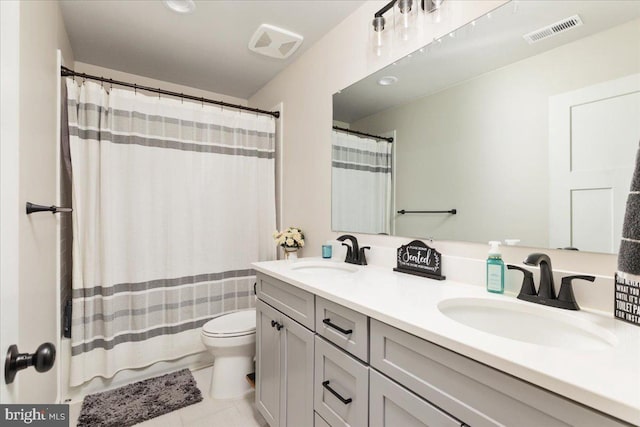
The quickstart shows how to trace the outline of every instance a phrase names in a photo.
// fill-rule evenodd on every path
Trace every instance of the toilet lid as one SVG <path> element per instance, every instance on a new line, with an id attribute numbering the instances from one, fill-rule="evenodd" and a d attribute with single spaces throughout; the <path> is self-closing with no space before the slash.
<path id="1" fill-rule="evenodd" d="M 256 327 L 256 314 L 255 309 L 249 309 L 226 314 L 217 317 L 205 323 L 202 330 L 204 334 L 212 336 L 236 336 L 254 332 Z"/>

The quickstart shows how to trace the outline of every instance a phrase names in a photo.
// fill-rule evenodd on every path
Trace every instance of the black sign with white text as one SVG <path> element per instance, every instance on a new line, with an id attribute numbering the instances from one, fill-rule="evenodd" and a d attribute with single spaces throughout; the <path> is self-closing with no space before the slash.
<path id="1" fill-rule="evenodd" d="M 394 268 L 394 271 L 417 275 L 439 280 L 444 280 L 445 278 L 441 273 L 441 254 L 421 241 L 415 240 L 408 244 L 404 245 L 397 249 L 397 268 Z"/>
<path id="2" fill-rule="evenodd" d="M 624 320 L 633 324 L 640 325 L 640 282 L 623 278 L 616 274 L 615 281 L 615 304 L 614 311 L 615 317 Z"/>

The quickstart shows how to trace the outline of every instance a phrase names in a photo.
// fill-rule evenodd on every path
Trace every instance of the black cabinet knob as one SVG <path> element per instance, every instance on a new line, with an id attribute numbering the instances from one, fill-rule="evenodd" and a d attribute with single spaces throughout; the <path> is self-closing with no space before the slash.
<path id="1" fill-rule="evenodd" d="M 271 326 L 276 328 L 279 332 L 283 327 L 283 325 L 278 322 L 274 320 L 271 321 Z"/>

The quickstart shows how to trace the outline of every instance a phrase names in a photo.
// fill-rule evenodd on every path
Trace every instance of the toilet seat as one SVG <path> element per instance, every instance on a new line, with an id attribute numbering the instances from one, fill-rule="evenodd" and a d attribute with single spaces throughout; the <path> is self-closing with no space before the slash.
<path id="1" fill-rule="evenodd" d="M 225 338 L 236 337 L 255 334 L 256 326 L 256 314 L 255 309 L 248 309 L 222 315 L 211 320 L 204 324 L 202 328 L 202 335 L 209 337 L 220 338 Z"/>

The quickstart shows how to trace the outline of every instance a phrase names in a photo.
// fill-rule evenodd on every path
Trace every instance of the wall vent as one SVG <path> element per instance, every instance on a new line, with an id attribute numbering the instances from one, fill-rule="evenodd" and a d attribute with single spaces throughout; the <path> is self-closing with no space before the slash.
<path id="1" fill-rule="evenodd" d="M 248 48 L 257 53 L 271 57 L 280 59 L 284 59 L 292 55 L 302 43 L 303 37 L 297 34 L 284 29 L 267 24 L 262 24 L 253 35 L 249 43 Z"/>
<path id="2" fill-rule="evenodd" d="M 526 34 L 523 37 L 530 45 L 540 41 L 577 27 L 582 25 L 583 23 L 581 19 L 578 15 L 575 15 L 545 27 Z"/>

